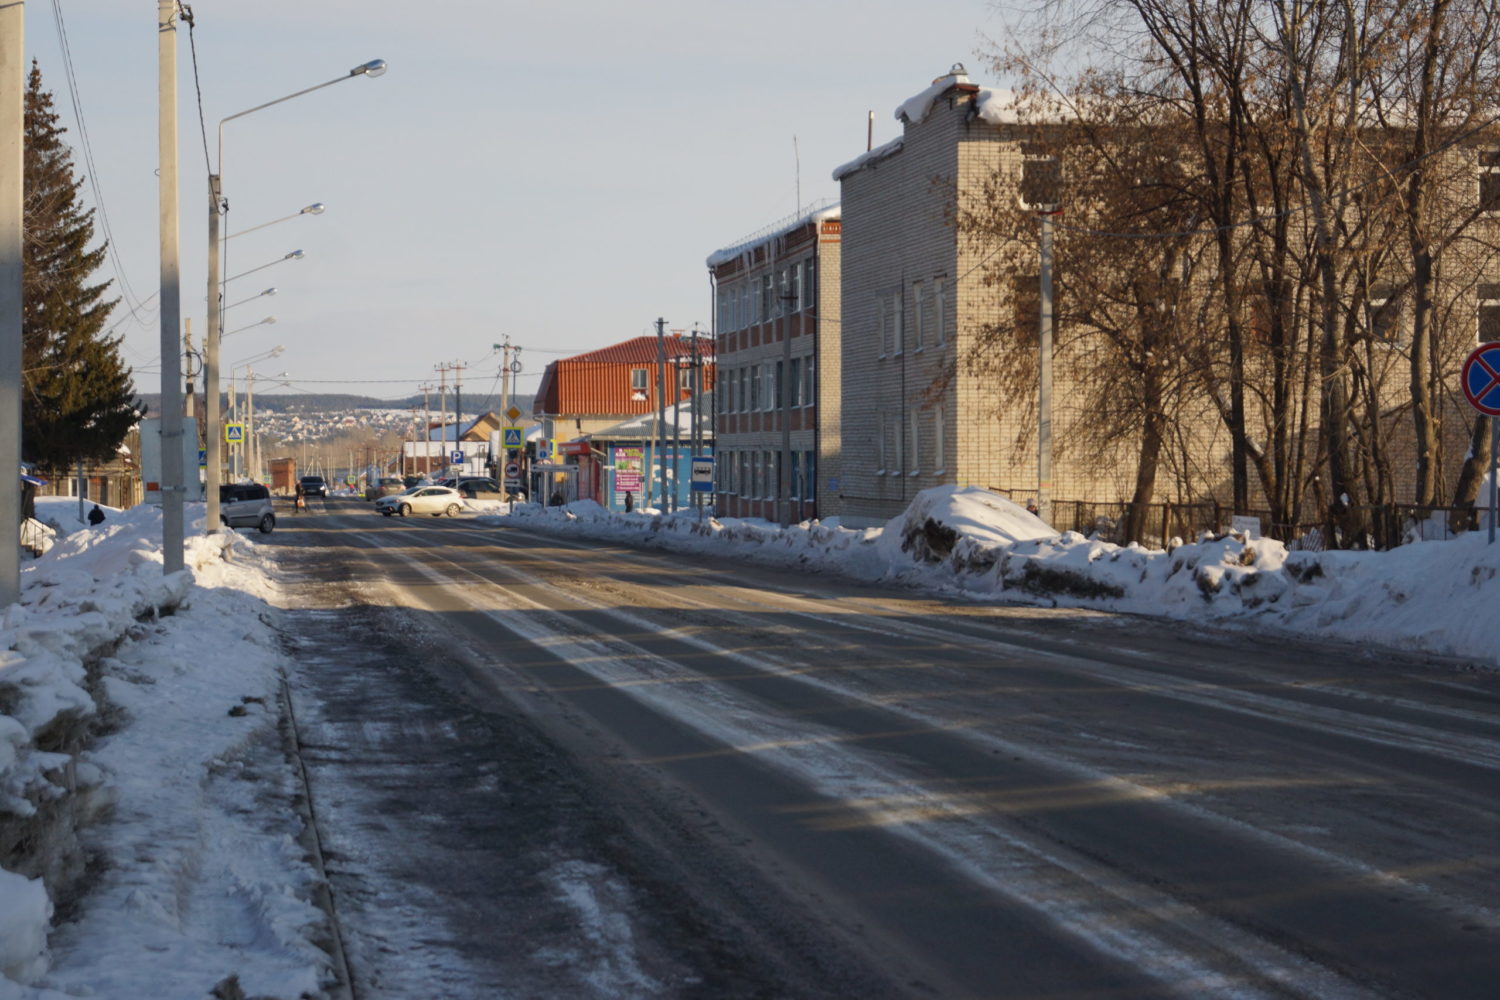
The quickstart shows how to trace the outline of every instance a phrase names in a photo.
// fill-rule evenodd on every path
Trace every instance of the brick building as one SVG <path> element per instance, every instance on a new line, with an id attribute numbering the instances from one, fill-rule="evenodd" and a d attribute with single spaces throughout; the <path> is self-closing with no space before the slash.
<path id="1" fill-rule="evenodd" d="M 836 206 L 808 212 L 713 254 L 707 261 L 714 289 L 716 358 L 723 371 L 715 415 L 717 470 L 715 509 L 722 516 L 758 517 L 789 524 L 823 515 L 819 498 L 837 487 L 840 422 L 840 209 Z"/>

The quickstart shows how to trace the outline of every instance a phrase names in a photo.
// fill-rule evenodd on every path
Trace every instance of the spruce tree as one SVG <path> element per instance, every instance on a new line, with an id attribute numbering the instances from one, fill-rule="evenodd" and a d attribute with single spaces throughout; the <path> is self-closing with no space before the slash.
<path id="1" fill-rule="evenodd" d="M 140 417 L 130 370 L 119 355 L 120 341 L 101 332 L 116 301 L 103 299 L 110 282 L 88 283 L 107 255 L 107 243 L 89 250 L 94 234 L 93 209 L 83 209 L 77 197 L 83 178 L 74 176 L 71 150 L 64 143 L 51 95 L 42 89 L 41 72 L 34 61 L 24 99 L 23 380 L 22 457 L 53 473 L 64 472 L 83 459 L 109 460 Z"/>

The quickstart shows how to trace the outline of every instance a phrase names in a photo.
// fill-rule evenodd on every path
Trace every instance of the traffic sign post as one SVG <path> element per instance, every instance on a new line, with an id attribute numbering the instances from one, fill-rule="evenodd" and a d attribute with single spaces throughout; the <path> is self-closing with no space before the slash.
<path id="1" fill-rule="evenodd" d="M 224 439 L 226 443 L 234 444 L 244 442 L 245 424 L 232 422 L 224 424 Z"/>
<path id="2" fill-rule="evenodd" d="M 502 429 L 504 450 L 519 450 L 524 447 L 523 426 L 507 426 Z"/>
<path id="3" fill-rule="evenodd" d="M 1488 505 L 1488 543 L 1493 545 L 1496 535 L 1496 521 L 1500 511 L 1500 489 L 1497 485 L 1497 471 L 1500 467 L 1500 378 L 1500 342 L 1489 342 L 1476 347 L 1470 354 L 1463 365 L 1461 377 L 1462 387 L 1466 397 L 1475 409 L 1491 419 L 1490 494 Z"/>

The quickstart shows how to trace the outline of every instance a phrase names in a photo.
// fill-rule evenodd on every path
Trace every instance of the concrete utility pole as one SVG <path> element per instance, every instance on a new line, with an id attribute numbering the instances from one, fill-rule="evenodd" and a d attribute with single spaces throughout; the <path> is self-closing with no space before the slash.
<path id="1" fill-rule="evenodd" d="M 461 380 L 462 373 L 468 366 L 461 362 L 456 362 L 450 367 L 455 376 L 455 400 L 454 451 L 457 452 L 461 450 L 460 437 L 462 430 Z M 464 471 L 467 472 L 467 458 L 463 463 Z"/>
<path id="2" fill-rule="evenodd" d="M 448 412 L 446 408 L 446 376 L 450 368 L 445 365 L 433 366 L 440 375 L 440 384 L 439 388 L 440 402 L 440 429 L 438 439 L 440 455 L 446 466 L 446 457 L 441 454 L 441 450 L 446 449 L 448 416 Z"/>
<path id="3" fill-rule="evenodd" d="M 660 510 L 664 513 L 668 511 L 668 492 L 666 470 L 665 445 L 665 319 L 659 318 L 656 323 L 657 331 L 657 365 L 658 369 L 657 416 L 657 448 L 661 470 L 660 497 Z"/>
<path id="4" fill-rule="evenodd" d="M 164 575 L 184 569 L 184 506 L 188 473 L 183 462 L 182 371 L 178 364 L 178 339 L 181 334 L 177 101 L 177 43 L 176 24 L 177 0 L 158 0 L 159 140 L 159 337 L 161 360 L 160 438 L 163 559 Z"/>
<path id="5" fill-rule="evenodd" d="M 221 335 L 222 297 L 220 274 L 220 226 L 221 210 L 220 175 L 209 174 L 208 222 L 207 331 L 205 339 L 205 445 L 207 474 L 205 534 L 216 534 L 219 529 L 219 507 L 218 484 L 222 481 L 220 471 L 221 453 L 220 449 L 221 427 L 219 376 L 219 355 Z"/>
<path id="6" fill-rule="evenodd" d="M 24 54 L 24 2 L 0 0 L 0 477 L 0 526 L 8 537 L 0 545 L 0 608 L 16 603 L 19 598 L 21 495 L 20 487 L 21 439 L 23 212 L 23 134 L 25 77 Z"/>

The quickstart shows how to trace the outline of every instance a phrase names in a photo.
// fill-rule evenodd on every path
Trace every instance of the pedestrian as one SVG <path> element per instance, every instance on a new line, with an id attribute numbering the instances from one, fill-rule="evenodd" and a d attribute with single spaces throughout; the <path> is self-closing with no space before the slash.
<path id="1" fill-rule="evenodd" d="M 633 492 L 627 490 L 624 495 L 624 509 L 627 514 L 633 510 L 634 502 Z"/>
<path id="2" fill-rule="evenodd" d="M 1039 509 L 1035 500 L 1033 499 L 1027 501 L 1026 510 L 1033 515 L 1039 516 Z"/>
<path id="3" fill-rule="evenodd" d="M 96 502 L 87 516 L 89 522 L 91 526 L 96 526 L 101 523 L 106 519 L 105 515 L 99 505 Z"/>
<path id="4" fill-rule="evenodd" d="M 299 513 L 306 507 L 305 494 L 305 488 L 300 481 L 295 488 L 294 511 Z"/>
<path id="5" fill-rule="evenodd" d="M 563 506 L 565 502 L 565 499 L 561 490 L 555 490 L 551 496 L 549 502 L 551 506 Z"/>

